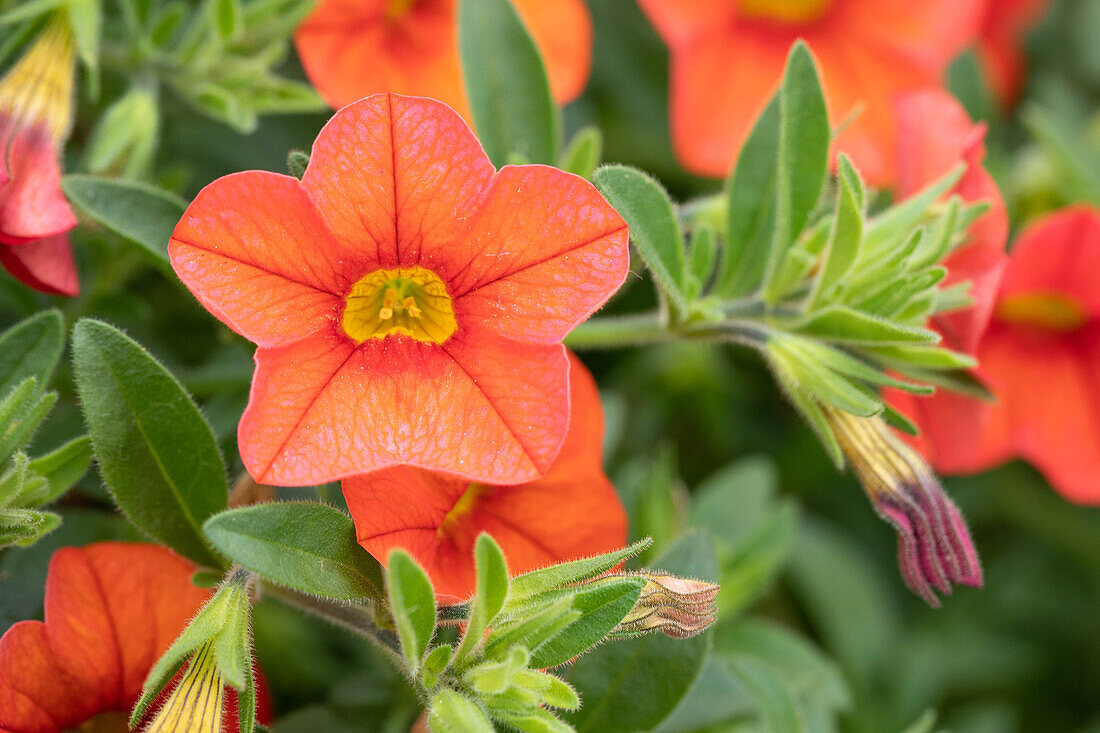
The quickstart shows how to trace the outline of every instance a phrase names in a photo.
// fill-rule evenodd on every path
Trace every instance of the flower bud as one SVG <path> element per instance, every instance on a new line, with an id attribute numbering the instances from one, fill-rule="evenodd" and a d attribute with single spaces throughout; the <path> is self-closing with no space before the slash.
<path id="1" fill-rule="evenodd" d="M 625 637 L 638 636 L 648 632 L 659 631 L 673 638 L 687 638 L 702 632 L 717 619 L 715 602 L 720 586 L 705 581 L 678 577 L 659 572 L 644 571 L 637 573 L 610 574 L 603 579 L 633 577 L 645 579 L 645 584 L 635 605 L 614 630 L 612 636 Z"/>
<path id="2" fill-rule="evenodd" d="M 880 417 L 862 418 L 828 407 L 823 407 L 826 418 L 834 431 L 840 446 L 872 502 L 877 513 L 897 529 L 899 567 L 907 585 L 933 607 L 941 605 L 934 591 L 950 594 L 952 583 L 981 587 L 982 572 L 977 553 L 962 515 L 944 491 L 936 476 L 921 456 L 904 442 Z"/>
<path id="3" fill-rule="evenodd" d="M 222 729 L 222 716 L 225 682 L 216 663 L 213 642 L 208 642 L 198 649 L 189 664 L 186 672 L 163 706 L 146 729 L 146 733 L 219 733 Z"/>

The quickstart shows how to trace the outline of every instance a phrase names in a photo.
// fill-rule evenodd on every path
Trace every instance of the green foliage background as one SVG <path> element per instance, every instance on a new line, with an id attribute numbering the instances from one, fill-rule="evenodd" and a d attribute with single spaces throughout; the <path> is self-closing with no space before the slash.
<path id="1" fill-rule="evenodd" d="M 682 706 L 657 731 L 843 730 L 864 733 L 942 729 L 980 733 L 1047 731 L 1100 732 L 1100 510 L 1067 505 L 1032 468 L 1016 462 L 981 476 L 944 481 L 969 520 L 987 572 L 983 591 L 961 588 L 936 613 L 908 592 L 896 575 L 894 533 L 876 518 L 851 474 L 838 475 L 811 432 L 788 406 L 755 354 L 728 345 L 666 344 L 642 349 L 584 354 L 601 387 L 608 418 L 607 467 L 630 512 L 632 540 L 650 534 L 657 542 L 644 561 L 663 553 L 690 527 L 712 532 L 720 565 L 722 624 L 705 642 L 715 650 Z M 952 67 L 952 88 L 975 117 L 990 121 L 988 165 L 1004 191 L 1015 231 L 1039 213 L 1098 194 L 1089 184 L 1088 163 L 1100 160 L 1100 2 L 1060 0 L 1028 38 L 1029 78 L 1024 100 L 1012 118 L 1001 117 L 981 84 L 971 56 Z M 235 448 L 235 425 L 247 398 L 252 368 L 249 345 L 216 322 L 146 253 L 102 230 L 85 227 L 73 234 L 84 293 L 73 301 L 54 301 L 0 277 L 0 327 L 56 304 L 68 325 L 87 315 L 118 325 L 162 361 L 194 395 L 235 475 L 242 470 Z M 255 608 L 255 643 L 282 721 L 277 730 L 406 730 L 419 710 L 410 689 L 375 651 L 340 631 L 269 600 Z M 604 130 L 605 160 L 636 165 L 660 179 L 678 200 L 719 191 L 721 183 L 689 177 L 675 163 L 667 138 L 667 53 L 632 0 L 591 0 L 596 42 L 593 73 L 584 97 L 564 110 L 565 137 L 593 122 Z M 268 116 L 247 136 L 200 115 L 173 96 L 161 97 L 161 141 L 154 159 L 155 182 L 187 199 L 216 176 L 248 168 L 285 170 L 287 149 L 308 149 L 327 113 Z M 0 552 L 0 632 L 19 619 L 40 617 L 46 559 L 56 546 L 134 537 L 92 471 L 54 509 L 66 518 L 61 528 L 31 548 Z M 61 399 L 33 444 L 40 454 L 84 432 L 71 369 L 65 361 L 52 382 Z M 608 644 L 580 661 L 567 676 L 575 685 L 616 668 L 624 658 L 669 660 L 657 650 L 630 645 L 669 645 L 664 638 Z M 635 312 L 653 307 L 653 289 L 632 276 L 608 312 Z M 338 486 L 280 491 L 280 498 L 311 497 L 341 506 Z M 594 704 L 573 720 L 580 730 L 602 730 Z M 82 150 L 91 130 L 80 124 L 68 150 Z M 96 119 L 98 105 L 83 98 L 79 121 Z M 292 58 L 282 70 L 290 79 L 304 79 Z M 1085 184 L 1065 172 L 1083 167 Z M 937 722 L 921 716 L 937 709 Z"/>

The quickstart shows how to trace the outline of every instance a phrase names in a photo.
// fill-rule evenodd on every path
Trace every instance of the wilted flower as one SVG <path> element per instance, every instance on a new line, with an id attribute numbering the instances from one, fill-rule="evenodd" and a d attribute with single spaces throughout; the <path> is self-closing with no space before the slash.
<path id="1" fill-rule="evenodd" d="M 506 166 L 497 172 L 466 124 L 453 110 L 433 100 L 380 93 L 343 108 L 321 131 L 302 179 L 255 170 L 224 177 L 203 188 L 185 212 L 168 247 L 177 275 L 215 316 L 259 346 L 249 403 L 237 433 L 243 464 L 259 483 L 306 486 L 403 464 L 495 484 L 523 483 L 544 475 L 560 450 L 568 424 L 568 360 L 561 339 L 612 295 L 626 277 L 629 265 L 626 223 L 587 180 L 546 166 Z"/>
<path id="2" fill-rule="evenodd" d="M 697 635 L 708 628 L 718 617 L 715 603 L 720 586 L 705 581 L 679 577 L 657 571 L 642 571 L 637 573 L 623 573 L 604 576 L 596 582 L 623 577 L 637 577 L 645 580 L 639 599 L 615 629 L 613 635 L 621 637 L 629 637 L 657 631 L 674 638 L 686 638 Z"/>
<path id="3" fill-rule="evenodd" d="M 79 285 L 67 234 L 76 224 L 75 216 L 60 188 L 60 149 L 70 130 L 75 60 L 73 41 L 67 25 L 57 21 L 46 29 L 0 81 L 0 212 L 0 263 L 14 276 L 31 287 L 50 294 L 77 295 Z"/>
<path id="4" fill-rule="evenodd" d="M 894 526 L 898 534 L 898 563 L 906 584 L 933 607 L 941 605 L 933 589 L 949 595 L 952 583 L 981 587 L 983 571 L 963 517 L 941 486 L 936 476 L 919 454 L 879 417 L 859 417 L 824 405 L 823 410 L 844 453 L 880 516 Z"/>
<path id="5" fill-rule="evenodd" d="M 517 574 L 553 563 L 618 549 L 627 541 L 627 519 L 620 498 L 603 471 L 603 415 L 596 382 L 578 358 L 571 356 L 569 401 L 571 422 L 560 452 L 544 478 L 518 485 L 487 485 L 410 467 L 397 467 L 343 480 L 342 489 L 361 544 L 382 562 L 394 547 L 404 547 L 428 572 L 437 593 L 466 598 L 475 588 L 474 546 L 480 533 L 490 532 L 505 552 L 510 572 Z"/>

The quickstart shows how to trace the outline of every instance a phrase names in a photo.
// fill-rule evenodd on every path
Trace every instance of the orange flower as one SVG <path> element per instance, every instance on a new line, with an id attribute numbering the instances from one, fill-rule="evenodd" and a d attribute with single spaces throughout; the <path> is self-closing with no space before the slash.
<path id="1" fill-rule="evenodd" d="M 934 316 L 930 325 L 943 336 L 944 346 L 973 355 L 989 321 L 1007 258 L 1004 251 L 1008 232 L 1008 219 L 1004 201 L 994 181 L 983 167 L 985 124 L 974 125 L 961 105 L 945 91 L 934 89 L 901 95 L 895 102 L 899 138 L 897 197 L 905 199 L 943 176 L 963 160 L 969 168 L 951 192 L 967 202 L 987 201 L 992 207 L 969 230 L 967 240 L 942 263 L 949 269 L 944 285 L 969 281 L 972 305 L 964 309 Z M 958 472 L 969 460 L 991 405 L 981 400 L 943 390 L 927 398 L 896 390 L 885 390 L 889 403 L 915 421 L 922 434 L 912 442 L 939 472 Z"/>
<path id="2" fill-rule="evenodd" d="M 321 95 L 336 108 L 370 94 L 387 91 L 436 98 L 448 104 L 469 120 L 469 110 L 461 77 L 455 18 L 455 0 L 323 0 L 297 30 L 294 39 L 305 71 Z M 562 105 L 580 95 L 587 80 L 591 62 L 592 31 L 590 14 L 583 0 L 512 0 L 543 56 L 554 98 Z"/>
<path id="3" fill-rule="evenodd" d="M 984 16 L 980 41 L 977 51 L 993 91 L 1004 107 L 1011 107 L 1019 97 L 1023 87 L 1026 69 L 1021 47 L 1023 37 L 1027 31 L 1045 12 L 1048 4 L 1048 0 L 989 0 Z"/>
<path id="4" fill-rule="evenodd" d="M 25 54 L 0 81 L 0 146 L 5 154 L 0 159 L 0 263 L 14 276 L 29 286 L 47 293 L 72 296 L 78 293 L 79 285 L 71 250 L 66 232 L 76 225 L 75 217 L 61 190 L 59 154 L 70 127 L 75 57 L 72 38 L 67 26 L 56 22 L 46 29 Z"/>
<path id="5" fill-rule="evenodd" d="M 0 731 L 15 733 L 53 733 L 87 725 L 93 730 L 126 730 L 125 724 L 150 669 L 212 593 L 192 585 L 190 579 L 196 567 L 168 550 L 151 544 L 104 542 L 81 548 L 61 548 L 51 558 L 46 582 L 45 622 L 25 621 L 13 625 L 0 639 Z M 230 690 L 230 702 L 226 730 L 236 730 L 235 697 Z M 270 718 L 270 703 L 264 691 L 259 696 L 262 720 Z"/>
<path id="6" fill-rule="evenodd" d="M 979 471 L 1018 456 L 1033 463 L 1063 496 L 1078 503 L 1100 504 L 1100 288 L 1100 208 L 1081 205 L 1060 210 L 1027 227 L 1012 249 L 991 324 L 979 348 L 980 372 L 999 398 L 982 433 L 981 445 L 966 468 Z"/>
<path id="7" fill-rule="evenodd" d="M 544 477 L 530 483 L 508 486 L 488 485 L 402 466 L 343 480 L 343 491 L 362 546 L 383 562 L 393 547 L 403 547 L 426 567 L 438 593 L 465 599 L 475 588 L 474 546 L 479 533 L 489 532 L 504 549 L 511 573 L 517 574 L 552 563 L 613 550 L 625 545 L 627 522 L 619 497 L 602 470 L 603 415 L 595 382 L 579 359 L 571 357 L 569 402 L 571 407 L 569 432 L 556 461 Z"/>
<path id="8" fill-rule="evenodd" d="M 517 484 L 544 475 L 560 449 L 568 422 L 568 362 L 561 339 L 619 288 L 629 268 L 626 225 L 589 182 L 547 166 L 507 166 L 496 172 L 462 118 L 436 100 L 379 94 L 341 109 L 318 135 L 303 180 L 258 170 L 227 176 L 207 186 L 187 209 L 170 242 L 169 253 L 177 274 L 215 316 L 258 345 L 251 397 L 237 435 L 242 459 L 257 483 L 283 485 L 314 484 L 402 464 L 452 473 L 476 481 Z"/>
<path id="9" fill-rule="evenodd" d="M 778 86 L 790 46 L 800 37 L 808 42 L 820 63 L 831 119 L 837 126 L 858 110 L 859 114 L 843 131 L 834 147 L 850 156 L 866 180 L 877 186 L 894 182 L 897 133 L 890 101 L 899 91 L 938 84 L 951 58 L 976 37 L 984 0 L 691 0 L 638 0 L 671 50 L 671 122 L 674 147 L 683 166 L 694 173 L 718 177 L 727 174 L 752 124 Z"/>

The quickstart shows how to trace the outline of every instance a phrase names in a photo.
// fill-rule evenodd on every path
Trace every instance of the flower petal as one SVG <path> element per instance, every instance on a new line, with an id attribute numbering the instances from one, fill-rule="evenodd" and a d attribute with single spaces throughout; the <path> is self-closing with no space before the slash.
<path id="1" fill-rule="evenodd" d="M 334 234 L 349 247 L 372 254 L 370 268 L 358 264 L 345 266 L 353 282 L 371 269 L 422 266 L 432 270 L 446 281 L 456 259 L 449 248 L 465 226 L 465 217 L 473 212 L 495 171 L 471 130 L 453 110 L 434 100 L 378 93 L 339 110 L 315 140 L 309 166 L 302 181 Z"/>
<path id="2" fill-rule="evenodd" d="M 622 284 L 630 267 L 626 223 L 588 181 L 545 166 L 506 166 L 497 175 L 462 239 L 452 244 L 451 258 L 465 263 L 461 270 L 449 273 L 458 323 L 488 329 L 507 338 L 550 344 L 561 340 L 571 329 L 602 305 Z"/>
<path id="3" fill-rule="evenodd" d="M 127 709 L 136 701 L 149 669 L 210 594 L 190 584 L 193 565 L 165 549 L 154 545 L 105 542 L 82 548 L 64 548 L 53 554 L 48 571 L 45 604 L 45 622 L 25 621 L 13 625 L 0 640 L 0 728 L 35 730 L 72 727 L 101 712 Z"/>
<path id="4" fill-rule="evenodd" d="M 428 570 L 438 593 L 466 598 L 473 590 L 475 579 L 473 549 L 480 532 L 490 532 L 505 551 L 511 573 L 516 574 L 551 563 L 619 548 L 626 542 L 626 517 L 617 493 L 602 471 L 603 416 L 595 381 L 576 357 L 572 357 L 570 376 L 571 420 L 565 441 L 553 465 L 542 479 L 519 485 L 470 487 L 469 481 L 408 467 L 398 467 L 343 480 L 343 489 L 361 544 L 380 560 L 387 557 L 390 549 L 399 545 L 413 554 Z M 469 506 L 458 506 L 468 489 L 474 492 Z"/>
<path id="5" fill-rule="evenodd" d="M 12 119 L 6 114 L 0 114 L 0 144 L 5 154 L 0 157 L 0 244 L 19 244 L 67 232 L 76 225 L 75 215 L 60 189 L 61 173 L 57 150 L 45 125 L 28 125 Z"/>
<path id="6" fill-rule="evenodd" d="M 176 228 L 168 247 L 173 267 L 181 279 L 208 310 L 240 334 L 262 346 L 273 347 L 297 341 L 325 327 L 327 323 L 338 322 L 343 310 L 343 295 L 353 282 L 344 276 L 345 263 L 356 254 L 330 235 L 298 181 L 292 177 L 257 171 L 249 171 L 220 178 L 203 189 L 188 208 Z"/>
<path id="7" fill-rule="evenodd" d="M 593 35 L 592 22 L 587 6 L 582 0 L 512 0 L 544 60 L 553 98 L 560 104 L 566 104 L 579 96 L 585 87 L 591 67 Z"/>
<path id="8" fill-rule="evenodd" d="M 11 274 L 25 284 L 44 293 L 72 297 L 79 293 L 80 286 L 68 234 L 57 235 L 13 246 L 0 244 L 0 264 Z"/>
<path id="9" fill-rule="evenodd" d="M 483 339 L 471 347 L 456 334 L 443 347 L 400 336 L 369 340 L 358 346 L 334 332 L 316 335 L 284 349 L 258 349 L 251 398 L 240 425 L 239 444 L 244 463 L 257 482 L 279 485 L 310 485 L 399 464 L 453 472 L 477 480 L 510 484 L 541 476 L 557 453 L 566 428 L 568 405 L 558 397 L 566 388 L 567 366 L 563 347 L 521 344 L 500 339 Z"/>

